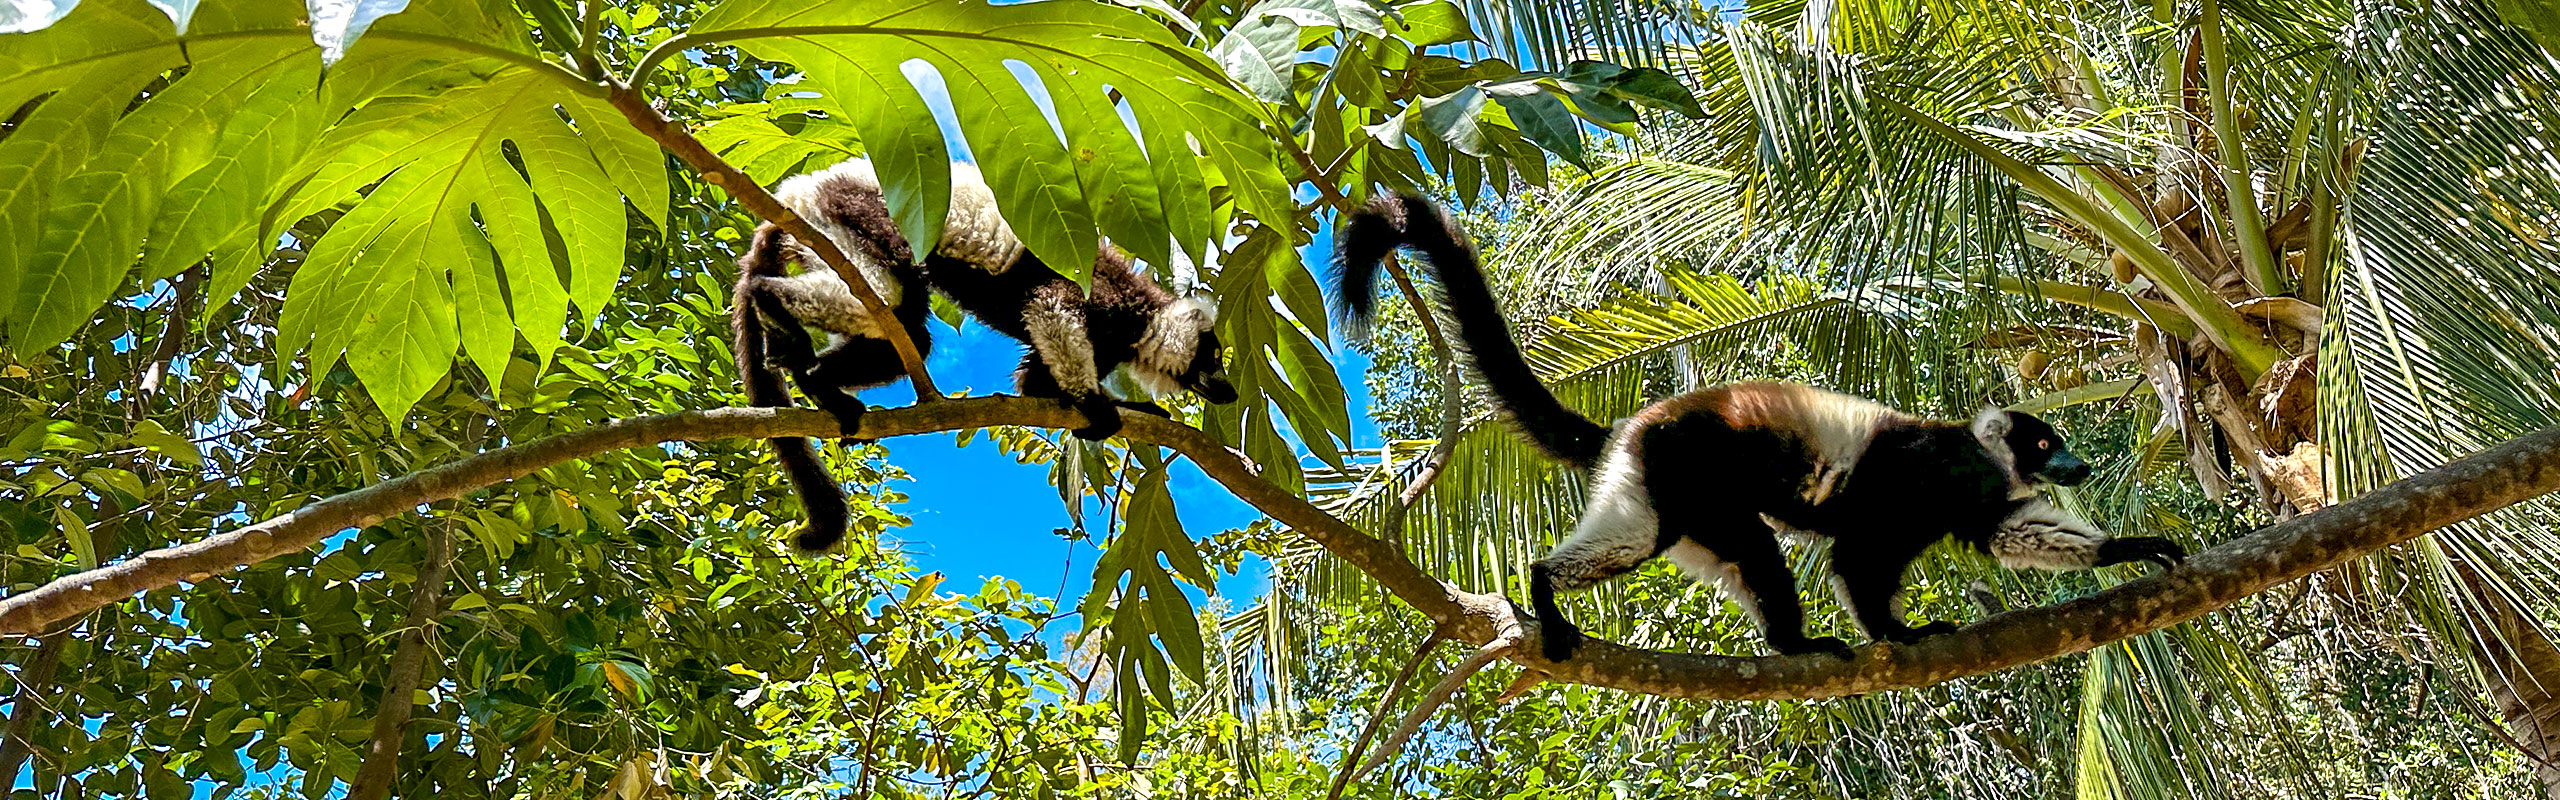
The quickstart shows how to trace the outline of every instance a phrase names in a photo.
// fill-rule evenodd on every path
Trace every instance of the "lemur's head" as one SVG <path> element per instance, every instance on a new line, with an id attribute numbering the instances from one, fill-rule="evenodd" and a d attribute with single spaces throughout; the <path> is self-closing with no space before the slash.
<path id="1" fill-rule="evenodd" d="M 1203 295 L 1179 298 L 1156 311 L 1130 365 L 1130 376 L 1152 393 L 1161 396 L 1180 390 L 1190 390 L 1212 404 L 1233 403 L 1239 396 L 1226 375 L 1222 345 L 1214 331 L 1217 311 L 1214 301 Z"/>
<path id="2" fill-rule="evenodd" d="M 1975 418 L 1971 430 L 1987 451 L 2023 481 L 2064 486 L 2077 485 L 2088 478 L 2092 470 L 2090 464 L 2069 450 L 2056 430 L 2049 424 L 2030 414 L 1995 408 L 1987 408 Z"/>

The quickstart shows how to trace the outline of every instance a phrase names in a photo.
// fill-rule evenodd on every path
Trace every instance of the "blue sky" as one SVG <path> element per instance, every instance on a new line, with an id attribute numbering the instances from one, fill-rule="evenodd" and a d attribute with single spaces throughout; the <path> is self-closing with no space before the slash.
<path id="1" fill-rule="evenodd" d="M 1071 606 L 1087 589 L 1096 549 L 1092 544 L 1065 540 L 1052 531 L 1072 524 L 1043 465 L 1021 465 L 984 435 L 963 448 L 953 434 L 888 439 L 889 462 L 907 471 L 912 479 L 893 485 L 910 498 L 897 509 L 913 518 L 913 526 L 890 533 L 895 545 L 922 569 L 948 574 L 953 590 L 971 590 L 983 579 L 1001 576 L 1019 582 L 1026 591 L 1057 597 L 1062 607 Z M 943 391 L 977 396 L 1014 393 L 1012 371 L 1024 350 L 1019 342 L 971 321 L 956 333 L 937 322 L 928 368 Z M 1247 524 L 1262 515 L 1182 460 L 1171 477 L 1177 512 L 1195 540 Z M 1348 393 L 1354 447 L 1376 447 L 1381 439 L 1367 414 L 1366 357 L 1335 344 L 1333 358 Z M 1238 607 L 1249 604 L 1269 586 L 1266 563 L 1249 558 L 1240 574 L 1220 577 L 1218 595 Z M 902 383 L 863 393 L 868 404 L 895 407 L 911 403 L 913 389 Z M 1325 263 L 1331 250 L 1329 224 L 1300 255 L 1312 265 Z"/>

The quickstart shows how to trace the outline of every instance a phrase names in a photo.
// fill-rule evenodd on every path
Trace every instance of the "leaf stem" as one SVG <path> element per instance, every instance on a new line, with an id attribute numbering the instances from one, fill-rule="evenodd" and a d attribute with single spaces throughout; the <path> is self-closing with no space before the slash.
<path id="1" fill-rule="evenodd" d="M 1947 122 L 1921 112 L 1889 96 L 1878 94 L 1869 97 L 1871 103 L 1948 139 L 1986 161 L 2066 216 L 2099 233 L 2110 245 L 2128 254 L 2140 271 L 2159 285 L 2186 317 L 2190 319 L 2253 380 L 2283 357 L 2257 330 L 2192 275 L 2179 268 L 2156 241 L 2044 171 Z"/>
<path id="2" fill-rule="evenodd" d="M 582 76 L 565 65 L 530 54 L 453 37 L 394 30 L 372 30 L 365 33 L 366 38 L 378 38 L 435 44 L 543 72 L 574 91 L 594 97 L 606 97 L 608 88 Z"/>
<path id="3" fill-rule="evenodd" d="M 2198 331 L 2196 325 L 2175 306 L 2161 301 L 2134 297 L 2119 291 L 2048 280 L 2029 280 L 2004 276 L 1993 278 L 1992 287 L 2005 292 L 2080 306 L 2136 321 L 2152 324 L 2170 335 L 2181 338 L 2193 337 Z"/>
<path id="4" fill-rule="evenodd" d="M 2204 0 L 2201 22 L 2203 62 L 2220 172 L 2246 276 L 2260 294 L 2282 294 L 2288 287 L 2284 276 L 2277 268 L 2265 233 L 2265 223 L 2255 196 L 2255 191 L 2232 102 L 2225 30 L 2219 0 Z"/>

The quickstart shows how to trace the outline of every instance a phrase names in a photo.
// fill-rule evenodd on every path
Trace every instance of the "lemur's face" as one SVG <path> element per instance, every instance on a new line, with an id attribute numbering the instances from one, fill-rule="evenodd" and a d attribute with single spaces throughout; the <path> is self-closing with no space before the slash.
<path id="1" fill-rule="evenodd" d="M 1184 372 L 1176 377 L 1178 383 L 1212 404 L 1227 404 L 1238 400 L 1238 394 L 1228 379 L 1223 358 L 1223 347 L 1213 330 L 1201 330 L 1194 355 Z"/>
<path id="2" fill-rule="evenodd" d="M 1181 298 L 1157 313 L 1131 365 L 1131 375 L 1157 397 L 1179 390 L 1193 392 L 1209 403 L 1220 404 L 1232 403 L 1239 397 L 1227 376 L 1221 343 L 1215 333 L 1216 307 L 1207 297 Z"/>
<path id="3" fill-rule="evenodd" d="M 2051 425 L 2032 415 L 2018 412 L 2006 412 L 2010 422 L 2004 439 L 2015 458 L 2015 467 L 2019 476 L 2028 480 L 2063 486 L 2072 486 L 2083 482 L 2090 476 L 2092 469 L 2090 464 L 2069 450 L 2058 433 Z"/>

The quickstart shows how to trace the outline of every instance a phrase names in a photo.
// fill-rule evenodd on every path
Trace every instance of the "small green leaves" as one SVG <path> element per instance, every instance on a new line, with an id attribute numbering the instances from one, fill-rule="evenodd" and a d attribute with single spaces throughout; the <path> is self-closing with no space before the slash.
<path id="1" fill-rule="evenodd" d="M 1113 683 L 1114 699 L 1121 712 L 1120 752 L 1124 761 L 1133 761 L 1147 734 L 1149 696 L 1168 709 L 1177 707 L 1177 696 L 1166 669 L 1167 657 L 1194 683 L 1204 679 L 1206 650 L 1195 608 L 1173 579 L 1176 573 L 1196 587 L 1214 588 L 1214 576 L 1180 525 L 1167 484 L 1167 463 L 1145 454 L 1151 465 L 1126 496 L 1126 525 L 1097 561 L 1083 608 L 1090 621 L 1109 616 L 1102 650 L 1122 678 Z"/>

